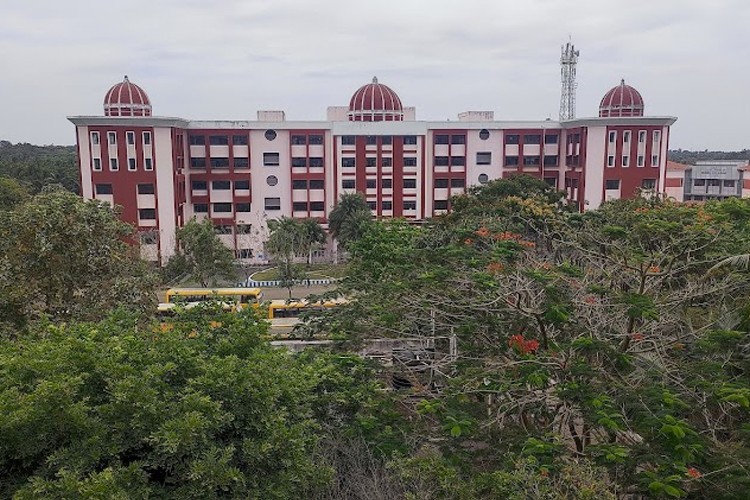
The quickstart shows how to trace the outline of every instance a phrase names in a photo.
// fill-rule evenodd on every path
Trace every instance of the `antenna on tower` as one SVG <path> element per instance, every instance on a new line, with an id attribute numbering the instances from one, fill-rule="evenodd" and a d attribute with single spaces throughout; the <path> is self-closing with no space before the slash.
<path id="1" fill-rule="evenodd" d="M 571 41 L 561 47 L 561 56 L 560 60 L 561 70 L 561 84 L 562 82 L 559 118 L 561 121 L 575 118 L 576 94 L 577 85 L 576 78 L 576 66 L 578 61 L 579 53 L 575 48 Z"/>

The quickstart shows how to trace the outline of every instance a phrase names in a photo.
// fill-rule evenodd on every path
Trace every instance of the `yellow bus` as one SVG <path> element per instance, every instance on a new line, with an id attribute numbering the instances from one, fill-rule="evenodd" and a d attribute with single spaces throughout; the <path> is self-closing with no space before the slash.
<path id="1" fill-rule="evenodd" d="M 187 304 L 198 303 L 208 301 L 218 301 L 237 309 L 242 309 L 249 306 L 258 307 L 262 300 L 263 294 L 260 288 L 247 288 L 238 287 L 234 288 L 173 288 L 166 291 L 166 303 L 183 303 Z"/>
<path id="2" fill-rule="evenodd" d="M 280 335 L 291 333 L 302 321 L 300 315 L 311 312 L 327 310 L 347 303 L 348 301 L 344 299 L 337 299 L 320 302 L 310 302 L 304 299 L 291 301 L 281 300 L 272 300 L 266 303 L 268 310 L 268 319 L 271 325 L 271 334 Z"/>

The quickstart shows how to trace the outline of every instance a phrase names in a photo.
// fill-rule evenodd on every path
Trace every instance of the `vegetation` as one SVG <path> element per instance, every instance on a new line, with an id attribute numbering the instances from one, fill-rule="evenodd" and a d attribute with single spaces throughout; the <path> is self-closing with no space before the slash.
<path id="1" fill-rule="evenodd" d="M 719 160 L 750 160 L 750 150 L 734 151 L 712 151 L 706 150 L 702 151 L 680 150 L 670 150 L 668 153 L 668 159 L 676 162 L 688 164 L 694 164 L 698 161 Z"/>
<path id="2" fill-rule="evenodd" d="M 219 278 L 233 279 L 237 276 L 234 267 L 234 257 L 231 250 L 221 242 L 217 235 L 212 220 L 207 218 L 199 222 L 194 217 L 182 227 L 177 229 L 176 236 L 178 245 L 175 253 L 167 264 L 165 274 L 169 279 L 184 274 L 189 274 L 192 279 L 200 283 L 202 287 L 215 286 Z"/>
<path id="3" fill-rule="evenodd" d="M 328 222 L 331 235 L 342 249 L 348 250 L 351 244 L 360 239 L 372 223 L 372 217 L 371 212 L 364 197 L 361 193 L 343 193 L 337 204 L 329 215 Z"/>
<path id="4" fill-rule="evenodd" d="M 266 244 L 266 250 L 276 261 L 278 266 L 276 270 L 277 278 L 288 291 L 290 300 L 292 296 L 292 290 L 295 284 L 306 277 L 303 268 L 295 263 L 297 259 L 304 256 L 307 260 L 308 268 L 310 264 L 312 249 L 326 242 L 326 236 L 324 230 L 316 220 L 310 219 L 299 220 L 283 216 L 280 220 L 269 220 L 270 237 Z"/>
<path id="5" fill-rule="evenodd" d="M 0 140 L 0 176 L 14 179 L 32 194 L 40 193 L 45 186 L 54 185 L 62 185 L 66 190 L 76 193 L 80 192 L 79 177 L 75 146 L 38 146 L 25 143 L 13 144 L 7 141 Z"/>

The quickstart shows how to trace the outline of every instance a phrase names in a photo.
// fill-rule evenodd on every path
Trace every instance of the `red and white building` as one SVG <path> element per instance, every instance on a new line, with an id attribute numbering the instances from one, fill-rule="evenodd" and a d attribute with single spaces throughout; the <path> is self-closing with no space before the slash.
<path id="1" fill-rule="evenodd" d="M 328 107 L 326 121 L 287 121 L 283 111 L 258 111 L 256 121 L 200 121 L 154 116 L 148 94 L 126 78 L 106 92 L 103 116 L 76 116 L 68 118 L 76 127 L 83 197 L 105 200 L 122 207 L 122 218 L 139 229 L 142 254 L 147 258 L 164 262 L 174 253 L 175 230 L 191 218 L 211 217 L 225 243 L 234 250 L 238 258 L 264 262 L 263 246 L 267 236 L 266 221 L 284 216 L 318 218 L 323 224 L 342 192 L 363 192 L 375 217 L 422 220 L 450 210 L 450 198 L 474 185 L 519 173 L 534 175 L 564 191 L 583 210 L 597 208 L 604 200 L 635 196 L 639 189 L 665 191 L 669 129 L 675 117 L 645 116 L 642 96 L 624 81 L 607 92 L 601 102 L 599 116 L 562 121 L 497 121 L 492 111 L 470 111 L 459 114 L 458 121 L 417 121 L 414 107 L 404 107 L 397 93 L 376 79 L 354 91 L 348 106 Z"/>

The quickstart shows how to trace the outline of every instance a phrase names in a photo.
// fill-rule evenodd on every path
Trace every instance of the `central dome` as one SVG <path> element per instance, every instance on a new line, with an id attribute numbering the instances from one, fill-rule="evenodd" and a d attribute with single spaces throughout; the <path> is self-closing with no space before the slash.
<path id="1" fill-rule="evenodd" d="M 104 101 L 104 110 L 105 116 L 120 117 L 136 117 L 151 116 L 152 108 L 149 98 L 145 91 L 141 87 L 131 82 L 126 75 L 123 81 L 112 86 L 105 96 Z"/>
<path id="2" fill-rule="evenodd" d="M 389 87 L 378 82 L 377 77 L 373 77 L 372 82 L 361 87 L 354 93 L 350 101 L 348 116 L 350 121 L 403 121 L 403 109 L 401 101 L 397 94 Z"/>
<path id="3" fill-rule="evenodd" d="M 623 117 L 644 116 L 644 102 L 640 93 L 632 86 L 626 84 L 623 78 L 619 86 L 614 87 L 607 92 L 600 102 L 599 113 L 599 117 Z"/>

